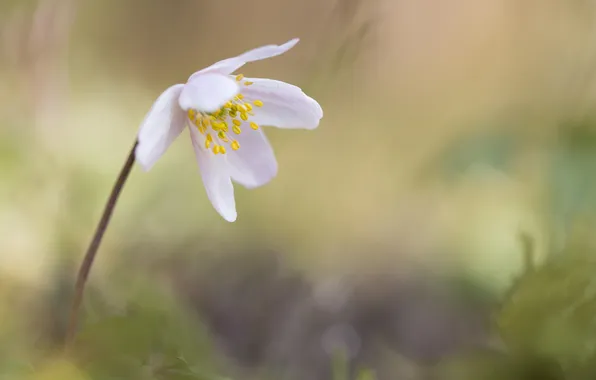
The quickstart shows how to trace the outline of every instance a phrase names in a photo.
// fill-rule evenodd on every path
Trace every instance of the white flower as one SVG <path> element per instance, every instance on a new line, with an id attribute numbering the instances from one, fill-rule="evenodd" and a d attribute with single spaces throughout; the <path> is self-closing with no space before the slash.
<path id="1" fill-rule="evenodd" d="M 282 45 L 269 45 L 254 49 L 238 56 L 221 61 L 191 75 L 186 84 L 177 84 L 170 87 L 159 96 L 141 125 L 138 135 L 138 145 L 135 152 L 136 159 L 146 171 L 150 169 L 187 125 L 207 195 L 216 210 L 228 221 L 235 221 L 237 217 L 232 180 L 248 188 L 254 188 L 269 182 L 277 173 L 277 163 L 273 151 L 260 126 L 315 129 L 323 115 L 320 105 L 313 99 L 304 94 L 300 88 L 283 82 L 269 79 L 246 78 L 241 74 L 235 76 L 231 74 L 247 63 L 280 55 L 295 46 L 299 39 L 293 39 Z"/>

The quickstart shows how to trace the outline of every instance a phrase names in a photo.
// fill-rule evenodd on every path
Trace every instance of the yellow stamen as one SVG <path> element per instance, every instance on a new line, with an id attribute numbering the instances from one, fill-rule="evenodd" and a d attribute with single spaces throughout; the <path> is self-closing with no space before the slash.
<path id="1" fill-rule="evenodd" d="M 227 133 L 233 133 L 239 136 L 242 132 L 242 124 L 245 120 L 252 130 L 257 130 L 261 127 L 256 123 L 248 119 L 255 114 L 253 112 L 254 107 L 262 107 L 265 103 L 260 100 L 255 100 L 250 103 L 244 101 L 244 95 L 239 93 L 232 99 L 224 103 L 222 107 L 212 112 L 201 112 L 191 109 L 187 111 L 188 117 L 191 122 L 205 138 L 205 149 L 211 150 L 215 155 L 220 154 L 225 154 L 227 149 L 232 148 L 234 151 L 240 149 L 240 142 L 232 139 Z M 236 81 L 242 81 L 244 76 L 240 74 L 236 76 Z M 253 83 L 245 80 L 244 85 L 250 85 Z M 228 132 L 231 125 L 232 131 Z"/>
<path id="2" fill-rule="evenodd" d="M 236 79 L 236 81 L 240 82 L 244 77 L 244 75 L 242 74 L 238 74 L 235 79 Z"/>
<path id="3" fill-rule="evenodd" d="M 227 135 L 226 136 L 225 132 L 222 131 L 218 133 L 218 138 L 225 142 L 228 142 L 229 141 Z"/>
<path id="4" fill-rule="evenodd" d="M 217 131 L 225 131 L 227 128 L 227 124 L 226 126 L 225 122 L 212 122 L 211 124 L 213 129 Z"/>
<path id="5" fill-rule="evenodd" d="M 249 86 L 253 84 L 254 82 L 249 81 L 246 81 L 243 83 L 247 86 Z"/>

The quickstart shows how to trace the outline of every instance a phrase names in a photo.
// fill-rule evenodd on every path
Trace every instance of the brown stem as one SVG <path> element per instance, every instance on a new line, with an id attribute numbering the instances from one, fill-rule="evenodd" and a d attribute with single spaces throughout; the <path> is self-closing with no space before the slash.
<path id="1" fill-rule="evenodd" d="M 101 218 L 96 228 L 95 232 L 87 250 L 78 272 L 78 275 L 75 287 L 75 293 L 72 304 L 70 314 L 69 323 L 66 334 L 66 342 L 67 346 L 74 339 L 77 329 L 79 312 L 83 297 L 85 286 L 97 252 L 104 234 L 107 228 L 118 199 L 121 192 L 130 173 L 135 160 L 135 149 L 139 141 L 135 141 L 126 161 L 122 168 L 106 204 Z"/>

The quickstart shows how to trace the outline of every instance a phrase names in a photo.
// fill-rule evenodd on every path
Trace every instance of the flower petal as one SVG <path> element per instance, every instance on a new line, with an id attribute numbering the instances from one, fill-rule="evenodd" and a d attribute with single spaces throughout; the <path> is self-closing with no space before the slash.
<path id="1" fill-rule="evenodd" d="M 243 93 L 245 101 L 252 102 L 258 100 L 263 103 L 262 107 L 254 107 L 254 115 L 250 120 L 255 122 L 260 125 L 271 126 L 288 129 L 295 128 L 313 129 L 317 127 L 323 115 L 322 108 L 316 101 L 305 94 L 299 87 L 283 82 L 269 79 L 247 78 L 247 81 L 253 82 L 252 85 L 242 88 L 241 92 Z"/>
<path id="2" fill-rule="evenodd" d="M 213 73 L 211 74 L 203 74 L 195 76 L 189 80 L 182 91 L 179 101 L 180 107 L 185 110 L 192 109 L 207 112 L 212 112 L 217 110 L 236 95 L 239 90 L 237 82 L 233 79 L 226 75 Z"/>
<path id="3" fill-rule="evenodd" d="M 226 154 L 230 172 L 233 180 L 250 189 L 266 184 L 277 175 L 278 165 L 272 148 L 270 144 L 262 130 L 252 130 L 246 122 L 242 127 L 243 132 L 239 135 L 234 136 L 240 145 L 240 149 L 235 151 L 231 149 Z"/>
<path id="4" fill-rule="evenodd" d="M 229 75 L 247 63 L 274 57 L 282 54 L 294 47 L 299 41 L 298 37 L 291 40 L 281 45 L 268 45 L 253 49 L 233 58 L 229 58 L 218 62 L 206 68 L 199 71 L 191 76 L 189 80 L 193 78 L 196 75 L 209 72 L 210 73 L 216 72 L 217 73 Z"/>
<path id="5" fill-rule="evenodd" d="M 159 96 L 146 116 L 140 127 L 138 135 L 138 144 L 135 151 L 135 158 L 141 165 L 145 171 L 148 171 L 163 154 L 185 127 L 186 116 L 183 110 L 179 108 L 178 99 L 184 86 L 181 83 L 168 88 Z"/>
<path id="6" fill-rule="evenodd" d="M 228 222 L 234 222 L 237 217 L 235 202 L 233 185 L 229 174 L 227 168 L 224 155 L 213 155 L 203 149 L 203 143 L 202 138 L 196 128 L 189 128 L 192 142 L 198 164 L 207 195 L 213 206 L 220 215 Z"/>

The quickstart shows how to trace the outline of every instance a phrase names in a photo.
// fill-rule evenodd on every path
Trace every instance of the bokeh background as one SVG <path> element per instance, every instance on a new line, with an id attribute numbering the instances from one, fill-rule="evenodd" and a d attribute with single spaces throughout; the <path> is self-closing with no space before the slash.
<path id="1" fill-rule="evenodd" d="M 596 203 L 596 2 L 591 0 L 307 0 L 297 1 L 263 0 L 1 0 L 0 5 L 0 372 L 2 379 L 360 379 L 593 379 L 596 375 L 596 262 L 594 258 Z M 134 167 L 92 271 L 75 349 L 62 350 L 76 271 L 117 173 L 133 143 L 140 121 L 161 91 L 211 63 L 265 44 L 280 44 L 296 36 L 302 41 L 285 55 L 243 67 L 244 75 L 274 78 L 297 84 L 322 104 L 326 115 L 316 131 L 267 129 L 281 169 L 277 178 L 268 185 L 250 192 L 236 185 L 239 219 L 233 224 L 223 221 L 208 202 L 187 136 L 183 134 L 148 174 Z"/>

